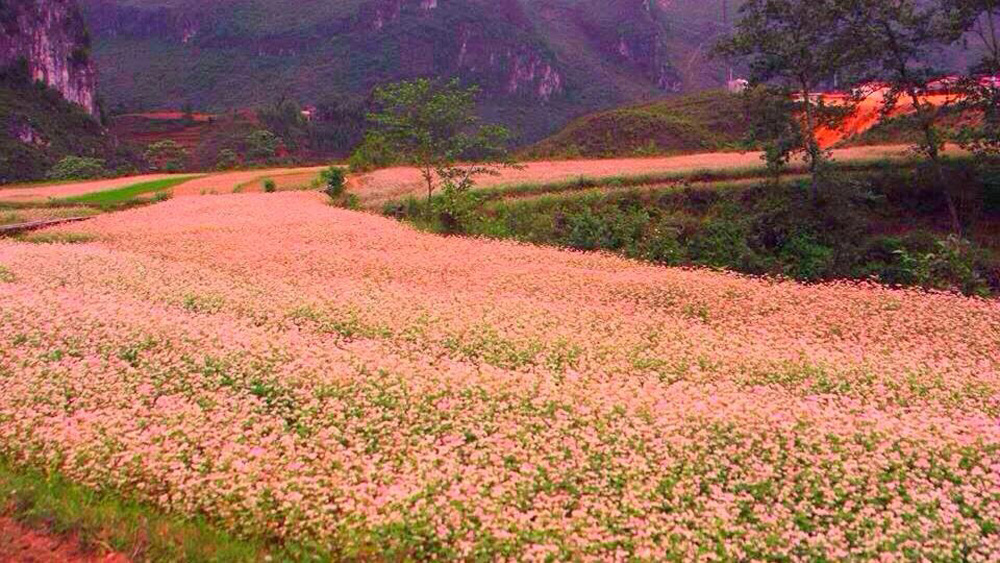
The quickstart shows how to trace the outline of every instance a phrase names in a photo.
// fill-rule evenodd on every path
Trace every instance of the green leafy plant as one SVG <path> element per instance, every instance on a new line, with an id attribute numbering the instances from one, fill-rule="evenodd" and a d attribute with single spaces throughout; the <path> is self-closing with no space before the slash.
<path id="1" fill-rule="evenodd" d="M 216 168 L 219 170 L 230 170 L 238 167 L 240 163 L 238 154 L 232 149 L 221 149 L 216 158 Z"/>
<path id="2" fill-rule="evenodd" d="M 108 175 L 105 161 L 100 159 L 74 156 L 67 156 L 55 164 L 47 174 L 47 178 L 51 180 L 76 180 L 95 179 L 104 177 Z"/>
<path id="3" fill-rule="evenodd" d="M 436 189 L 444 185 L 450 185 L 453 191 L 465 191 L 473 186 L 475 177 L 483 175 L 497 175 L 500 168 L 514 166 L 506 148 L 510 135 L 504 127 L 493 125 L 483 125 L 475 113 L 475 101 L 479 90 L 475 87 L 463 88 L 457 79 L 447 82 L 420 79 L 378 87 L 374 94 L 376 110 L 369 117 L 373 127 L 360 151 L 365 151 L 371 146 L 378 146 L 395 155 L 395 159 L 418 167 L 427 189 L 427 200 L 430 201 Z"/>
<path id="4" fill-rule="evenodd" d="M 263 188 L 265 193 L 273 193 L 277 191 L 277 185 L 275 181 L 271 178 L 263 179 Z"/>
<path id="5" fill-rule="evenodd" d="M 149 164 L 152 169 L 168 172 L 176 172 L 184 169 L 188 154 L 186 149 L 173 140 L 165 140 L 154 143 L 148 147 L 144 154 L 144 158 Z"/>
<path id="6" fill-rule="evenodd" d="M 246 148 L 246 155 L 249 160 L 266 162 L 275 158 L 281 145 L 281 140 L 273 132 L 266 130 L 256 130 L 248 135 L 245 140 Z"/>
<path id="7" fill-rule="evenodd" d="M 346 187 L 346 175 L 343 168 L 333 166 L 321 172 L 320 181 L 323 190 L 330 198 L 335 199 L 339 198 L 344 194 Z"/>

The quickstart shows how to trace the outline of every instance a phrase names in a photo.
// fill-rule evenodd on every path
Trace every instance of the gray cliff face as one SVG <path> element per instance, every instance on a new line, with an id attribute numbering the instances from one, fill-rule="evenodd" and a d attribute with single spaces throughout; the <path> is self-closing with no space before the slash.
<path id="1" fill-rule="evenodd" d="M 90 56 L 90 40 L 82 17 L 75 0 L 0 0 L 0 68 L 27 62 L 28 73 L 33 79 L 43 82 L 59 92 L 68 100 L 81 106 L 92 115 L 96 115 L 98 111 L 96 99 L 96 71 Z"/>

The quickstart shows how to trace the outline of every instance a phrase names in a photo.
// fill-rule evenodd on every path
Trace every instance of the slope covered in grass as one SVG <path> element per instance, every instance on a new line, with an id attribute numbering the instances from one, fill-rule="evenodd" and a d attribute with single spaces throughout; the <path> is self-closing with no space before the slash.
<path id="1" fill-rule="evenodd" d="M 738 147 L 746 131 L 746 122 L 740 98 L 720 90 L 713 90 L 696 94 L 670 98 L 651 103 L 614 109 L 585 116 L 574 121 L 561 131 L 526 150 L 526 156 L 537 158 L 640 156 L 685 152 L 712 152 Z"/>

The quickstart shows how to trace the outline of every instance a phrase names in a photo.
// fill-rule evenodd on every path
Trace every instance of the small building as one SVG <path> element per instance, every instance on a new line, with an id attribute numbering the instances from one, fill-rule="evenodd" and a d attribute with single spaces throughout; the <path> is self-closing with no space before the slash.
<path id="1" fill-rule="evenodd" d="M 727 89 L 730 93 L 735 94 L 739 94 L 744 92 L 749 89 L 749 81 L 745 79 L 732 79 L 727 82 Z"/>

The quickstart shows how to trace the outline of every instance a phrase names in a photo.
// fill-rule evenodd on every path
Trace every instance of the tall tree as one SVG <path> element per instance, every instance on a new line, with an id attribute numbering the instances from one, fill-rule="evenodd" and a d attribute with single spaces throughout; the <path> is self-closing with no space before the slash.
<path id="1" fill-rule="evenodd" d="M 476 87 L 465 88 L 456 80 L 445 82 L 420 79 L 376 88 L 374 96 L 375 110 L 369 117 L 373 127 L 359 151 L 365 151 L 368 145 L 378 145 L 380 150 L 391 150 L 397 160 L 414 165 L 419 169 L 426 186 L 429 202 L 439 182 L 463 192 L 471 187 L 474 176 L 497 174 L 499 168 L 513 165 L 506 150 L 509 134 L 503 127 L 483 124 L 475 112 Z"/>
<path id="2" fill-rule="evenodd" d="M 965 128 L 960 139 L 964 147 L 970 149 L 980 157 L 980 161 L 994 161 L 1000 158 L 1000 0 L 950 0 L 952 6 L 959 11 L 964 30 L 982 50 L 982 57 L 971 70 L 972 76 L 963 82 L 963 107 L 972 111 L 982 117 L 973 125 Z"/>
<path id="3" fill-rule="evenodd" d="M 798 101 L 788 108 L 802 116 L 800 143 L 795 149 L 804 153 L 812 176 L 812 191 L 815 198 L 818 194 L 826 153 L 819 144 L 815 130 L 822 124 L 832 125 L 851 111 L 852 102 L 840 107 L 832 107 L 813 97 L 816 90 L 839 74 L 848 71 L 855 62 L 856 50 L 844 32 L 844 0 L 747 0 L 740 9 L 740 17 L 732 37 L 722 43 L 717 50 L 723 54 L 739 57 L 748 63 L 751 73 L 751 82 L 785 90 Z M 786 133 L 783 137 L 785 143 L 790 137 Z"/>
<path id="4" fill-rule="evenodd" d="M 911 104 L 922 136 L 915 148 L 928 162 L 935 181 L 946 202 L 953 231 L 960 234 L 962 225 L 954 199 L 945 176 L 942 156 L 945 140 L 938 125 L 940 118 L 948 104 L 936 103 L 925 95 L 927 84 L 940 73 L 932 64 L 934 54 L 957 41 L 962 35 L 959 12 L 945 0 L 848 0 L 851 5 L 849 28 L 854 43 L 863 49 L 872 75 L 889 83 L 882 114 L 887 115 L 902 102 Z"/>

